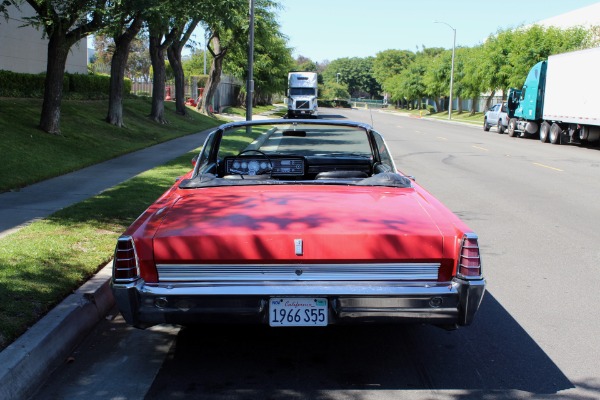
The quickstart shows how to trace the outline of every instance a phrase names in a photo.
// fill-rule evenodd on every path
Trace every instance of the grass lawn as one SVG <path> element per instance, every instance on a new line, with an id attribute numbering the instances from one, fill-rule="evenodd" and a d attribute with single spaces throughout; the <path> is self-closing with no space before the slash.
<path id="1" fill-rule="evenodd" d="M 30 326 L 95 273 L 112 258 L 117 237 L 155 200 L 174 182 L 175 177 L 182 175 L 190 169 L 190 160 L 194 152 L 190 152 L 164 165 L 145 172 L 92 198 L 59 211 L 44 220 L 38 221 L 10 235 L 0 238 L 0 351 L 12 342 Z"/>
<path id="2" fill-rule="evenodd" d="M 187 117 L 175 114 L 174 103 L 165 102 L 165 113 L 168 124 L 162 125 L 154 123 L 147 118 L 151 107 L 150 98 L 126 99 L 124 103 L 124 122 L 126 127 L 120 128 L 110 125 L 104 121 L 107 111 L 107 100 L 87 101 L 66 100 L 62 102 L 61 123 L 61 135 L 50 135 L 38 129 L 42 99 L 0 98 L 0 192 L 17 189 L 30 184 L 67 173 L 109 159 L 165 141 L 204 130 L 217 125 L 223 121 L 204 116 L 191 109 Z"/>
<path id="3" fill-rule="evenodd" d="M 286 107 L 278 106 L 269 105 L 265 106 L 256 106 L 252 108 L 253 114 L 259 114 L 272 115 L 273 118 L 280 118 L 286 115 L 287 111 Z M 223 111 L 224 113 L 236 115 L 244 117 L 246 116 L 246 108 L 238 107 L 226 107 Z"/>
<path id="4" fill-rule="evenodd" d="M 168 164 L 140 175 L 95 197 L 65 209 L 0 239 L 0 349 L 4 348 L 111 259 L 117 238 L 138 215 L 173 183 L 176 176 L 180 176 L 190 168 L 191 152 Z M 165 102 L 165 114 L 169 124 L 161 125 L 149 120 L 150 100 L 145 98 L 126 99 L 124 105 L 125 128 L 118 128 L 104 122 L 108 101 L 63 101 L 61 116 L 61 135 L 50 135 L 37 129 L 42 99 L 0 98 L 0 192 L 14 189 L 75 170 L 130 152 L 185 135 L 194 133 L 219 125 L 222 121 L 204 116 L 191 109 L 188 117 L 175 114 L 173 103 Z"/>
<path id="5" fill-rule="evenodd" d="M 475 113 L 474 115 L 470 115 L 470 111 L 464 111 L 459 114 L 454 110 L 452 113 L 452 121 L 463 122 L 468 123 L 476 125 L 483 125 L 483 114 L 485 113 L 479 112 Z M 438 119 L 442 119 L 447 120 L 448 118 L 448 112 L 446 111 L 444 112 L 427 115 L 427 117 Z"/>
<path id="6" fill-rule="evenodd" d="M 10 235 L 0 238 L 0 350 L 5 348 L 51 309 L 95 273 L 112 258 L 117 237 L 155 200 L 173 184 L 175 177 L 182 175 L 190 169 L 190 160 L 196 151 L 184 155 L 164 165 L 145 172 L 92 198 L 61 210 Z M 158 125 L 147 118 L 150 108 L 150 99 L 129 99 L 125 101 L 124 117 L 126 128 L 117 128 L 105 123 L 106 101 L 64 101 L 62 109 L 61 136 L 48 135 L 37 129 L 41 104 L 39 99 L 0 98 L 0 192 L 13 189 L 68 172 L 164 141 L 210 128 L 224 122 L 201 115 L 192 110 L 187 117 L 175 115 L 173 103 L 165 103 L 165 113 L 169 123 L 165 125 Z M 253 111 L 258 112 L 271 111 L 273 107 Z"/>

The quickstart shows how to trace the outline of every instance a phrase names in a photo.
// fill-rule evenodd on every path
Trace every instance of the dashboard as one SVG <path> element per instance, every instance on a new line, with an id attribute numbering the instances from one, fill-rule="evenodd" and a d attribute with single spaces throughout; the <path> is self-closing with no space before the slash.
<path id="1" fill-rule="evenodd" d="M 253 156 L 226 157 L 224 161 L 225 169 L 225 175 L 246 175 L 269 174 L 272 176 L 301 176 L 305 174 L 305 159 L 302 157 L 262 157 L 253 155 Z"/>

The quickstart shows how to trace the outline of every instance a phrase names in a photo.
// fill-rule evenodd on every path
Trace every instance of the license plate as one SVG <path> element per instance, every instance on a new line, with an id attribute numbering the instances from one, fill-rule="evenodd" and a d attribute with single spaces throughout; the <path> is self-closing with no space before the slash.
<path id="1" fill-rule="evenodd" d="M 328 300 L 325 298 L 284 298 L 271 298 L 269 304 L 269 323 L 271 327 L 288 326 L 326 326 L 328 321 Z"/>

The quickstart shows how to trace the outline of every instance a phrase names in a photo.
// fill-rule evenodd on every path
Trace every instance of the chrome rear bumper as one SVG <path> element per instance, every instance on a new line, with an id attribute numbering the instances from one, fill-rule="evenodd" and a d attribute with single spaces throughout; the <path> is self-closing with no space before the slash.
<path id="1" fill-rule="evenodd" d="M 455 278 L 450 283 L 380 281 L 324 282 L 313 281 L 309 283 L 230 282 L 204 284 L 192 283 L 147 284 L 141 279 L 128 284 L 112 284 L 112 289 L 119 309 L 127 322 L 137 327 L 144 328 L 161 323 L 190 324 L 209 322 L 230 323 L 267 323 L 269 297 L 298 297 L 315 296 L 328 298 L 330 308 L 328 324 L 383 322 L 417 322 L 444 325 L 470 325 L 485 293 L 485 279 L 467 280 Z"/>

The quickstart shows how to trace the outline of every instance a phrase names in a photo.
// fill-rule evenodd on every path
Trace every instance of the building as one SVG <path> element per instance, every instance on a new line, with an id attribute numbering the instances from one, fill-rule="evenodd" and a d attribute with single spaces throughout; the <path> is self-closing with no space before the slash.
<path id="1" fill-rule="evenodd" d="M 571 11 L 566 13 L 537 22 L 536 24 L 546 27 L 554 26 L 561 29 L 565 29 L 580 26 L 588 28 L 594 26 L 600 26 L 600 2 Z"/>
<path id="2" fill-rule="evenodd" d="M 47 47 L 48 41 L 42 30 L 38 30 L 31 26 L 23 26 L 27 23 L 24 18 L 36 15 L 34 11 L 27 3 L 23 3 L 17 8 L 13 6 L 8 7 L 9 21 L 0 18 L 0 70 L 25 73 L 44 73 L 47 68 Z M 72 47 L 66 63 L 66 72 L 87 74 L 87 39 L 83 39 Z"/>

